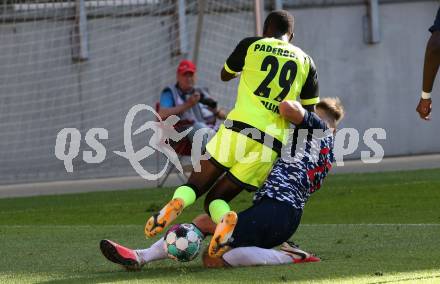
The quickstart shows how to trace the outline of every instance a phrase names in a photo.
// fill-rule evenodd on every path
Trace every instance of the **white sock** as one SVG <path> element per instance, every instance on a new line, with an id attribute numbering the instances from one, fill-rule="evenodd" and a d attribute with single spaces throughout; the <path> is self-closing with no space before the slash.
<path id="1" fill-rule="evenodd" d="M 265 249 L 257 247 L 238 247 L 240 248 L 235 248 L 229 251 L 223 255 L 223 259 L 230 265 L 234 267 L 239 266 L 246 266 L 269 265 L 276 265 L 292 263 L 293 262 L 292 258 L 288 255 L 277 250 L 273 249 Z"/>
<path id="2" fill-rule="evenodd" d="M 141 259 L 142 264 L 145 264 L 149 262 L 168 258 L 166 251 L 165 251 L 163 246 L 164 242 L 163 238 L 161 238 L 148 248 L 146 249 L 140 249 L 136 250 L 136 251 Z"/>

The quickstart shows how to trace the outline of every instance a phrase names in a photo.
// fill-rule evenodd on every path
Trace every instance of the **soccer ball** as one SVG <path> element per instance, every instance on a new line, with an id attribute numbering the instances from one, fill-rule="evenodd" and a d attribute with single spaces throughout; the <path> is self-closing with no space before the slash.
<path id="1" fill-rule="evenodd" d="M 164 248 L 170 258 L 174 259 L 181 262 L 185 262 L 193 260 L 198 254 L 201 249 L 203 238 L 204 236 L 198 228 L 192 224 L 175 224 L 168 230 L 164 237 Z"/>

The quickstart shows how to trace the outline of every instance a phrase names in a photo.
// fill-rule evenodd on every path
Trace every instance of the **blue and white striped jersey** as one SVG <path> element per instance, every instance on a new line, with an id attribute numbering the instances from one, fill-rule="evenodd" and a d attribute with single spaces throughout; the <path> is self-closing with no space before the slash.
<path id="1" fill-rule="evenodd" d="M 328 129 L 326 123 L 315 114 L 306 112 L 303 123 L 295 128 L 289 142 L 290 147 L 284 148 L 288 151 L 283 151 L 283 155 L 277 161 L 263 186 L 255 193 L 254 200 L 256 201 L 264 197 L 272 198 L 284 202 L 288 202 L 294 207 L 302 210 L 310 195 L 321 187 L 322 182 L 327 175 L 332 166 L 334 159 L 333 149 L 334 145 L 334 137 L 331 129 Z"/>

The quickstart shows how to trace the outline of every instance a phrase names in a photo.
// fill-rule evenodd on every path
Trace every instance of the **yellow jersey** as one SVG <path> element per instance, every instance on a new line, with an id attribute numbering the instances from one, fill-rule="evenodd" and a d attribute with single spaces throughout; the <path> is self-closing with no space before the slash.
<path id="1" fill-rule="evenodd" d="M 241 72 L 236 104 L 226 118 L 236 125 L 230 128 L 237 131 L 246 126 L 250 126 L 256 128 L 265 134 L 271 136 L 280 143 L 285 144 L 287 131 L 289 127 L 289 122 L 280 116 L 278 105 L 285 100 L 296 100 L 299 95 L 302 105 L 313 105 L 319 102 L 317 71 L 312 59 L 299 48 L 285 41 L 273 38 L 251 37 L 242 40 L 228 58 L 224 66 L 225 70 L 229 73 L 234 74 Z"/>

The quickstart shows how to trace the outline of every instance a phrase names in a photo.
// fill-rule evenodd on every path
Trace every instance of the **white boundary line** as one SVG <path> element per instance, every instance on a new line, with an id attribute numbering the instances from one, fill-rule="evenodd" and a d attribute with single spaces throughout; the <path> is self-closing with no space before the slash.
<path id="1" fill-rule="evenodd" d="M 0 198 L 27 197 L 31 196 L 52 195 L 67 194 L 89 192 L 108 191 L 134 189 L 154 188 L 158 185 L 156 181 L 147 181 L 138 176 L 130 177 L 101 178 L 91 179 L 71 180 L 40 182 L 22 184 L 0 185 Z M 331 174 L 346 173 L 361 173 L 376 172 L 401 171 L 440 168 L 440 154 L 435 154 L 431 155 L 425 155 L 402 157 L 388 157 L 378 164 L 365 164 L 359 160 L 346 161 L 343 167 L 337 167 L 329 173 Z M 177 186 L 181 183 L 176 174 L 171 174 L 169 178 L 164 186 Z"/>
<path id="2" fill-rule="evenodd" d="M 422 227 L 435 226 L 440 226 L 440 223 L 436 224 L 437 223 L 429 223 L 423 224 L 425 223 L 417 224 L 409 224 L 401 223 L 403 224 L 395 223 L 389 223 L 391 224 L 383 223 L 378 224 L 370 223 L 367 223 L 363 224 L 303 224 L 299 226 L 307 226 L 311 227 L 320 226 L 355 226 L 353 227 L 360 226 L 406 226 L 413 226 L 417 227 L 418 226 Z"/>
<path id="3" fill-rule="evenodd" d="M 436 224 L 437 223 L 415 224 L 400 224 L 396 223 L 388 224 L 370 224 L 365 224 L 300 224 L 299 228 L 304 227 L 320 227 L 324 226 L 331 227 L 380 227 L 398 226 L 407 227 L 440 227 L 440 223 Z M 118 228 L 122 227 L 133 228 L 137 227 L 138 228 L 143 228 L 143 225 L 125 224 L 127 225 L 0 225 L 0 228 L 25 228 L 29 227 L 50 228 L 73 228 L 71 227 L 80 228 L 92 228 L 96 227 L 111 228 Z"/>

